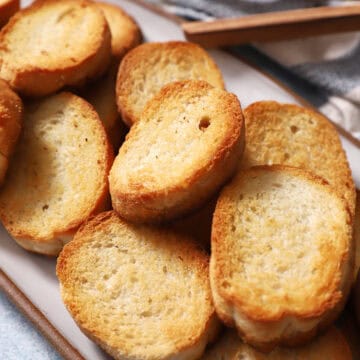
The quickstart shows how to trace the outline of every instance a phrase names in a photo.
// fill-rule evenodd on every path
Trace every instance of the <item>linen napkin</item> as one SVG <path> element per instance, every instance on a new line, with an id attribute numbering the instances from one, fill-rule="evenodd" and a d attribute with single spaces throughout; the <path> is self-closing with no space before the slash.
<path id="1" fill-rule="evenodd" d="M 260 62 L 262 68 L 273 72 L 275 62 L 277 70 L 273 74 L 281 79 L 286 78 L 288 86 L 292 87 L 295 91 L 302 89 L 302 95 L 328 117 L 360 140 L 360 32 L 354 32 L 277 42 L 252 44 L 252 47 L 238 47 L 239 51 L 249 55 L 253 61 Z M 151 2 L 162 6 L 168 11 L 191 20 L 209 20 L 213 18 L 222 18 L 248 15 L 252 14 L 312 7 L 317 6 L 331 6 L 360 4 L 360 1 L 331 1 L 297 0 L 227 0 L 220 1 L 210 0 L 149 0 Z"/>

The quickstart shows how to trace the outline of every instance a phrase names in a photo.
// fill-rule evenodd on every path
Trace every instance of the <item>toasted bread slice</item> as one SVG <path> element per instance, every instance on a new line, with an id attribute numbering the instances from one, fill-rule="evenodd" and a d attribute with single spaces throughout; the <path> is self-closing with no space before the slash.
<path id="1" fill-rule="evenodd" d="M 13 152 L 19 136 L 22 127 L 23 107 L 22 101 L 17 94 L 13 92 L 6 82 L 0 79 L 0 185 L 3 181 L 8 167 L 8 161 Z"/>
<path id="2" fill-rule="evenodd" d="M 184 42 L 167 42 L 165 43 L 146 43 L 139 46 L 129 52 L 124 58 L 120 65 L 117 80 L 116 91 L 118 108 L 123 120 L 130 126 L 138 120 L 147 102 L 165 85 L 171 82 L 190 79 L 206 81 L 215 87 L 224 88 L 223 80 L 220 71 L 214 62 L 204 49 L 195 44 Z"/>
<path id="3" fill-rule="evenodd" d="M 117 152 L 121 143 L 123 142 L 128 129 L 124 123 L 122 122 L 116 106 L 115 89 L 117 65 L 113 64 L 107 73 L 102 78 L 86 87 L 81 93 L 81 94 L 96 110 L 102 122 L 115 151 Z"/>
<path id="4" fill-rule="evenodd" d="M 133 222 L 160 222 L 173 219 L 199 207 L 216 192 L 219 187 L 235 172 L 244 144 L 243 117 L 240 105 L 236 96 L 214 87 L 203 81 L 189 80 L 168 84 L 149 102 L 142 115 L 141 120 L 132 127 L 115 160 L 109 178 L 113 208 L 123 217 Z"/>
<path id="5" fill-rule="evenodd" d="M 355 188 L 348 162 L 337 132 L 333 125 L 322 115 L 312 110 L 289 104 L 281 104 L 271 101 L 262 101 L 253 104 L 246 108 L 244 112 L 246 128 L 246 145 L 242 162 L 242 168 L 260 165 L 284 164 L 289 166 L 302 167 L 322 177 L 335 187 L 341 196 L 346 199 L 353 217 L 355 210 Z"/>
<path id="6" fill-rule="evenodd" d="M 348 342 L 339 330 L 332 326 L 328 331 L 309 343 L 300 347 L 294 348 L 277 348 L 267 354 L 260 352 L 248 345 L 242 342 L 235 331 L 229 329 L 217 343 L 203 355 L 202 360 L 238 360 L 242 359 L 247 360 L 353 360 L 350 348 Z"/>
<path id="7" fill-rule="evenodd" d="M 107 177 L 113 157 L 104 129 L 96 113 L 90 105 L 82 99 L 70 93 L 61 93 L 27 106 L 25 111 L 24 128 L 9 169 L 7 178 L 0 193 L 0 216 L 2 223 L 16 241 L 27 250 L 50 255 L 57 255 L 66 241 L 70 240 L 79 226 L 88 216 L 101 211 L 108 205 L 108 188 Z"/>
<path id="8" fill-rule="evenodd" d="M 215 306 L 218 314 L 229 325 L 236 326 L 245 341 L 264 350 L 269 350 L 278 345 L 295 345 L 300 344 L 314 336 L 319 329 L 327 326 L 341 311 L 351 287 L 353 276 L 354 245 L 352 235 L 351 217 L 344 199 L 338 196 L 334 189 L 322 179 L 301 169 L 278 165 L 254 167 L 239 173 L 233 181 L 221 192 L 213 218 L 211 246 L 210 275 Z"/>
<path id="9" fill-rule="evenodd" d="M 68 310 L 83 331 L 116 359 L 196 359 L 201 356 L 207 343 L 212 340 L 218 331 L 219 325 L 212 302 L 208 273 L 208 256 L 191 241 L 171 232 L 148 227 L 131 225 L 122 220 L 113 211 L 100 214 L 85 224 L 76 234 L 73 241 L 66 245 L 58 258 L 57 275 L 60 281 L 62 298 Z"/>
<path id="10" fill-rule="evenodd" d="M 103 2 L 96 2 L 97 6 L 102 10 L 109 25 L 111 34 L 111 51 L 113 57 L 119 60 L 123 58 L 123 57 L 128 51 L 141 43 L 142 37 L 140 29 L 138 25 L 133 18 L 129 15 L 122 9 L 118 6 L 111 4 Z"/>
<path id="11" fill-rule="evenodd" d="M 20 0 L 0 0 L 0 27 L 4 26 L 8 21 L 10 18 L 12 16 L 19 10 L 20 6 Z"/>
<path id="12" fill-rule="evenodd" d="M 105 71 L 109 64 L 111 53 L 111 36 L 109 28 L 102 11 L 92 2 L 84 0 L 49 0 L 39 2 L 28 8 L 23 9 L 13 16 L 0 33 L 0 57 L 2 61 L 0 72 L 0 77 L 8 81 L 11 86 L 22 94 L 29 96 L 43 96 L 54 92 L 66 85 L 82 85 L 87 79 L 99 76 Z"/>

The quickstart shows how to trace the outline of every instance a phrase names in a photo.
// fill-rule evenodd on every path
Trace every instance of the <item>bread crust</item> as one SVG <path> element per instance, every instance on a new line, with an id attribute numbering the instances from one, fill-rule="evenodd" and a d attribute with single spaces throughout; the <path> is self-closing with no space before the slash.
<path id="1" fill-rule="evenodd" d="M 311 109 L 292 104 L 283 104 L 273 101 L 259 101 L 250 105 L 244 110 L 245 124 L 247 131 L 247 144 L 241 164 L 242 169 L 258 165 L 265 165 L 280 164 L 304 168 L 320 176 L 329 182 L 348 203 L 352 216 L 354 218 L 356 197 L 355 187 L 346 155 L 342 147 L 338 133 L 330 121 L 321 114 Z"/>
<path id="2" fill-rule="evenodd" d="M 140 226 L 134 226 L 125 222 L 113 210 L 98 215 L 83 224 L 71 242 L 65 246 L 58 258 L 56 271 L 59 279 L 62 298 L 68 310 L 82 331 L 116 359 L 196 359 L 200 357 L 207 343 L 213 340 L 218 333 L 220 324 L 217 318 L 212 303 L 209 283 L 207 296 L 206 288 L 208 269 L 208 256 L 190 239 L 175 234 L 167 230 Z M 152 276 L 158 276 L 153 264 L 144 264 L 146 253 L 143 254 L 143 240 L 157 253 L 157 259 L 165 259 L 170 250 L 174 262 L 181 260 L 183 266 L 201 283 L 203 288 L 195 289 L 200 292 L 196 296 L 192 279 L 184 280 L 181 276 L 176 280 L 179 287 L 185 281 L 193 293 L 196 301 L 202 301 L 202 306 L 197 310 L 204 313 L 200 318 L 206 317 L 206 321 L 199 323 L 191 323 L 197 320 L 191 317 L 172 318 L 170 324 L 156 312 L 156 327 L 159 332 L 151 335 L 151 346 L 141 337 L 137 338 L 136 345 L 124 325 L 126 321 L 122 312 L 115 309 L 112 317 L 94 308 L 92 298 L 85 295 L 87 283 L 97 283 L 96 276 L 100 276 L 98 280 L 103 283 L 109 281 L 107 274 L 112 266 L 111 262 L 105 263 L 106 251 L 113 251 L 112 261 L 116 262 L 122 274 L 129 269 L 129 275 L 121 279 L 120 288 L 130 292 L 132 276 L 140 276 L 143 271 Z M 148 288 L 145 284 L 141 294 L 135 302 L 145 302 L 136 312 L 145 311 L 147 297 L 151 296 L 153 304 L 166 308 L 171 300 L 171 289 L 165 288 L 169 293 L 162 304 L 157 304 L 156 292 L 165 290 Z M 102 297 L 116 289 L 110 284 L 103 289 L 99 289 L 97 294 L 93 293 L 97 303 L 103 301 Z M 127 263 L 134 250 L 139 252 L 135 260 L 138 273 L 130 272 L 131 264 L 124 268 L 121 262 Z M 136 324 L 136 329 L 150 326 L 144 321 Z M 94 263 L 94 252 L 104 259 Z M 114 331 L 112 326 L 121 325 L 121 331 Z M 119 296 L 119 301 L 126 307 L 128 303 Z M 167 271 L 172 272 L 172 266 L 169 262 Z M 91 272 L 84 268 L 86 261 Z M 160 281 L 168 281 L 162 274 Z M 118 248 L 123 255 L 116 255 Z M 135 313 L 132 323 L 137 320 Z M 175 272 L 170 276 L 179 276 Z M 83 258 L 86 251 L 88 258 Z M 128 235 L 132 241 L 125 239 Z M 135 249 L 129 244 L 135 244 Z M 111 276 L 116 276 L 113 271 Z"/>
<path id="3" fill-rule="evenodd" d="M 22 101 L 17 94 L 13 92 L 6 82 L 0 79 L 0 157 L 1 155 L 0 164 L 0 186 L 3 182 L 8 168 L 8 164 L 15 147 L 22 127 L 23 107 Z"/>
<path id="4" fill-rule="evenodd" d="M 7 83 L 0 78 L 0 153 L 8 158 L 13 153 L 18 137 L 20 133 L 22 124 L 23 108 L 22 100 L 20 98 L 15 92 L 13 92 Z"/>
<path id="5" fill-rule="evenodd" d="M 110 206 L 107 177 L 113 160 L 113 153 L 102 124 L 95 110 L 84 100 L 70 93 L 63 92 L 27 106 L 25 114 L 24 130 L 9 171 L 9 175 L 0 194 L 0 218 L 4 226 L 18 244 L 30 251 L 55 256 L 59 253 L 64 244 L 70 240 L 80 225 L 90 216 L 105 210 Z M 63 138 L 48 139 L 44 136 L 51 136 L 49 130 L 42 131 L 44 122 L 39 124 L 44 118 L 56 124 L 56 116 L 64 116 L 64 121 L 68 134 L 62 134 Z M 82 174 L 75 173 L 73 162 L 68 159 L 67 151 L 71 152 L 76 147 L 78 148 L 76 157 L 89 155 L 88 164 L 77 164 L 79 171 L 85 172 L 86 168 L 92 167 L 91 173 L 93 177 L 88 179 L 82 179 Z M 81 138 L 86 144 L 90 142 L 83 136 L 93 136 L 92 130 L 98 137 L 95 145 L 86 145 L 80 144 L 76 121 L 84 121 L 83 114 L 86 114 L 86 123 L 78 126 L 87 127 L 89 135 L 82 133 Z M 76 187 L 81 187 L 82 194 L 78 201 L 74 195 L 69 208 L 62 208 L 71 201 L 65 197 Z M 87 154 L 87 146 L 97 146 L 96 154 Z M 56 184 L 54 179 L 63 177 L 62 186 Z M 62 144 L 66 137 L 73 139 L 71 144 Z M 65 114 L 66 111 L 76 111 L 74 117 Z M 58 164 L 58 159 L 63 159 L 66 163 Z M 46 218 L 46 227 L 41 224 Z M 71 133 L 71 125 L 75 130 Z M 62 175 L 66 170 L 68 175 Z"/>
<path id="6" fill-rule="evenodd" d="M 190 79 L 207 81 L 212 85 L 219 88 L 224 88 L 224 84 L 220 70 L 210 56 L 200 46 L 188 42 L 172 41 L 163 43 L 146 43 L 139 46 L 128 52 L 122 61 L 119 68 L 116 87 L 117 103 L 118 109 L 125 123 L 130 126 L 138 120 L 142 112 L 147 101 L 159 91 L 162 87 L 171 82 Z"/>
<path id="7" fill-rule="evenodd" d="M 19 10 L 20 6 L 20 0 L 2 0 L 4 1 L 0 1 L 0 27 L 3 27 L 14 14 Z"/>
<path id="8" fill-rule="evenodd" d="M 65 0 L 61 1 L 53 0 L 41 1 L 16 13 L 2 30 L 0 34 L 0 54 L 3 61 L 0 70 L 0 76 L 7 81 L 13 89 L 26 96 L 37 97 L 48 95 L 68 85 L 75 86 L 81 86 L 89 79 L 101 76 L 105 71 L 110 63 L 111 49 L 111 36 L 109 27 L 102 12 L 92 2 L 85 0 Z M 14 41 L 10 41 L 12 36 L 22 29 L 24 19 L 29 19 L 42 13 L 42 12 L 59 11 L 58 21 L 62 21 L 62 17 L 72 16 L 71 12 L 83 12 L 88 11 L 93 17 L 94 23 L 90 26 L 95 33 L 91 35 L 90 46 L 85 49 L 79 44 L 67 45 L 74 48 L 69 56 L 57 61 L 52 58 L 63 49 L 49 50 L 35 49 L 35 43 L 32 51 L 40 51 L 42 58 L 41 62 L 24 62 L 23 57 L 16 48 Z M 32 36 L 32 27 L 27 27 L 28 32 L 27 36 Z M 48 31 L 43 28 L 43 32 Z"/>
<path id="9" fill-rule="evenodd" d="M 140 44 L 142 40 L 142 36 L 140 28 L 136 21 L 120 7 L 116 5 L 104 2 L 96 2 L 96 5 L 102 10 L 109 25 L 112 39 L 111 40 L 111 48 L 112 56 L 118 60 L 121 60 L 128 51 Z"/>
<path id="10" fill-rule="evenodd" d="M 237 167 L 244 145 L 244 135 L 243 118 L 239 101 L 234 95 L 215 88 L 203 81 L 188 80 L 167 85 L 149 102 L 141 117 L 141 121 L 131 128 L 111 170 L 109 180 L 113 207 L 121 216 L 130 221 L 141 223 L 158 223 L 174 219 L 198 208 L 216 192 L 222 184 L 232 176 Z M 174 170 L 179 174 L 179 178 L 164 185 L 164 180 L 150 180 L 149 186 L 145 184 L 141 173 L 129 168 L 127 176 L 124 171 L 127 155 L 139 140 L 143 136 L 151 130 L 155 131 L 158 125 L 156 118 L 163 107 L 169 106 L 177 103 L 180 107 L 180 100 L 186 108 L 186 100 L 194 98 L 197 105 L 201 101 L 218 101 L 218 105 L 212 114 L 203 109 L 204 113 L 198 114 L 190 114 L 184 113 L 178 115 L 197 118 L 207 115 L 214 126 L 223 127 L 222 134 L 213 131 L 205 150 L 210 153 L 205 160 L 196 160 L 188 167 L 186 171 L 181 168 Z M 174 145 L 182 141 L 180 131 L 170 132 L 165 136 L 170 136 Z M 149 170 L 149 178 L 154 179 L 162 175 L 155 173 L 159 170 L 155 167 L 153 171 Z M 196 137 L 199 130 L 198 125 L 191 130 Z M 162 161 L 160 154 L 156 161 Z M 149 163 L 143 162 L 145 167 Z M 154 147 L 150 145 L 149 151 Z M 220 124 L 220 118 L 224 121 Z M 179 100 L 182 95 L 184 99 Z M 153 162 L 150 166 L 155 166 Z"/>
<path id="11" fill-rule="evenodd" d="M 351 214 L 344 199 L 338 196 L 336 192 L 325 180 L 304 170 L 280 165 L 272 166 L 257 166 L 239 173 L 230 185 L 223 190 L 218 201 L 213 220 L 211 244 L 212 250 L 210 265 L 210 277 L 215 307 L 220 318 L 229 326 L 236 326 L 241 337 L 247 342 L 264 351 L 269 351 L 278 345 L 297 346 L 309 340 L 335 320 L 344 306 L 350 289 L 354 263 L 354 245 L 351 233 Z M 232 201 L 229 196 L 237 186 L 240 192 L 240 186 L 265 171 L 270 173 L 285 172 L 311 182 L 333 197 L 340 208 L 346 220 L 343 225 L 342 238 L 338 239 L 341 249 L 339 254 L 327 252 L 326 259 L 328 263 L 333 262 L 336 273 L 327 273 L 327 285 L 316 291 L 321 291 L 317 297 L 312 296 L 313 302 L 309 299 L 304 299 L 292 308 L 287 306 L 287 297 L 274 309 L 269 309 L 270 305 L 262 306 L 258 303 L 250 303 L 244 294 L 232 290 L 232 281 L 227 275 L 232 267 L 231 256 L 237 258 L 235 254 L 227 255 L 228 247 L 225 238 L 229 232 L 230 220 L 234 215 L 228 212 L 228 204 Z M 263 296 L 273 296 L 267 293 Z"/>

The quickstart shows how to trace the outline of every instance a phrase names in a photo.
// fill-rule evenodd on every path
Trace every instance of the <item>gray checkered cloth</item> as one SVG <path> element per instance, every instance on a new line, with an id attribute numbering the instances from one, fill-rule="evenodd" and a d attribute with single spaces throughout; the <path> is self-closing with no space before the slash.
<path id="1" fill-rule="evenodd" d="M 333 121 L 341 126 L 355 137 L 360 139 L 360 32 L 349 33 L 270 43 L 238 47 L 237 51 L 248 57 L 263 68 L 287 83 L 291 87 L 302 95 Z M 360 1 L 326 1 L 304 0 L 226 0 L 222 1 L 208 0 L 148 0 L 154 3 L 164 6 L 166 10 L 189 19 L 209 20 L 215 18 L 242 16 L 250 14 L 318 6 L 345 4 L 360 4 Z"/>

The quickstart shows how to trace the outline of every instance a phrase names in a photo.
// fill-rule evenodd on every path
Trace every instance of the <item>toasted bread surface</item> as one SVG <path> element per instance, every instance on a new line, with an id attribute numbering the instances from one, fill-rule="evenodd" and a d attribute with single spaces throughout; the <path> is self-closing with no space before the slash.
<path id="1" fill-rule="evenodd" d="M 70 240 L 77 228 L 87 217 L 104 209 L 108 204 L 108 186 L 107 177 L 113 157 L 104 129 L 95 111 L 86 101 L 70 93 L 61 93 L 27 105 L 25 113 L 24 128 L 10 166 L 7 178 L 0 193 L 0 217 L 3 224 L 12 236 L 20 245 L 29 250 L 50 255 L 57 255 L 66 241 Z"/>
<path id="2" fill-rule="evenodd" d="M 175 41 L 176 42 L 154 43 L 146 43 L 139 46 L 130 51 L 124 58 L 120 65 L 117 80 L 116 91 L 118 108 L 123 120 L 130 126 L 139 119 L 142 112 L 147 102 L 165 85 L 171 82 L 190 79 L 206 81 L 215 87 L 224 88 L 223 80 L 220 71 L 214 62 L 204 49 L 195 44 Z"/>
<path id="3" fill-rule="evenodd" d="M 261 352 L 242 342 L 235 331 L 229 329 L 217 343 L 203 355 L 202 360 L 237 360 L 241 359 L 248 360 L 332 360 L 353 360 L 350 348 L 345 338 L 339 330 L 332 326 L 328 331 L 309 343 L 300 347 L 294 348 L 277 348 L 267 354 Z"/>
<path id="4" fill-rule="evenodd" d="M 246 145 L 242 162 L 242 168 L 266 164 L 282 164 L 305 168 L 327 180 L 346 199 L 352 215 L 354 217 L 355 207 L 355 188 L 348 162 L 337 132 L 333 125 L 322 115 L 310 109 L 288 104 L 281 104 L 271 101 L 261 101 L 248 106 L 244 112 L 246 128 Z"/>
<path id="5" fill-rule="evenodd" d="M 43 96 L 54 92 L 66 85 L 81 85 L 89 78 L 100 76 L 106 69 L 109 63 L 111 54 L 111 36 L 109 28 L 102 11 L 92 2 L 84 0 L 50 0 L 39 2 L 18 12 L 0 32 L 0 55 L 2 62 L 0 77 L 9 82 L 10 86 L 26 96 Z"/>
<path id="6" fill-rule="evenodd" d="M 345 202 L 324 180 L 301 169 L 277 165 L 254 167 L 239 173 L 233 181 L 221 192 L 213 218 L 211 246 L 210 275 L 215 307 L 220 317 L 230 325 L 235 325 L 246 342 L 267 350 L 277 345 L 295 345 L 315 335 L 318 329 L 325 326 L 337 316 L 345 302 L 352 282 L 354 250 L 352 235 L 351 217 Z"/>
<path id="7" fill-rule="evenodd" d="M 122 217 L 135 222 L 159 222 L 173 219 L 199 207 L 216 192 L 219 188 L 235 171 L 243 148 L 243 118 L 241 108 L 236 96 L 214 87 L 203 81 L 190 80 L 168 84 L 147 105 L 139 122 L 132 127 L 113 164 L 109 179 L 113 207 Z"/>
<path id="8" fill-rule="evenodd" d="M 0 27 L 4 26 L 8 21 L 10 18 L 12 16 L 19 10 L 20 6 L 20 0 L 0 0 Z"/>
<path id="9" fill-rule="evenodd" d="M 9 157 L 12 153 L 14 149 L 19 135 L 21 130 L 22 122 L 23 110 L 23 106 L 22 101 L 18 95 L 14 92 L 12 90 L 6 82 L 0 79 L 0 153 L 6 157 Z"/>
<path id="10" fill-rule="evenodd" d="M 116 5 L 103 2 L 96 2 L 97 6 L 102 10 L 109 25 L 111 34 L 111 48 L 112 56 L 119 60 L 131 49 L 140 44 L 142 39 L 141 31 L 138 25 L 132 17 L 126 13 L 123 9 Z"/>
<path id="11" fill-rule="evenodd" d="M 105 75 L 94 83 L 89 84 L 81 93 L 81 94 L 96 110 L 103 124 L 113 148 L 117 152 L 121 143 L 124 141 L 127 130 L 126 125 L 122 122 L 116 106 L 115 89 L 117 65 L 113 64 Z"/>
<path id="12" fill-rule="evenodd" d="M 100 214 L 82 226 L 70 243 L 65 246 L 58 259 L 57 266 L 57 275 L 60 281 L 62 298 L 68 310 L 82 330 L 116 359 L 195 359 L 200 357 L 207 343 L 214 337 L 219 325 L 212 302 L 208 273 L 208 256 L 191 241 L 169 231 L 142 226 L 135 226 L 122 220 L 113 211 Z"/>
<path id="13" fill-rule="evenodd" d="M 16 93 L 14 93 L 6 82 L 0 79 L 0 184 L 2 184 L 6 175 L 10 158 L 14 150 L 22 127 L 23 107 L 22 101 Z"/>

